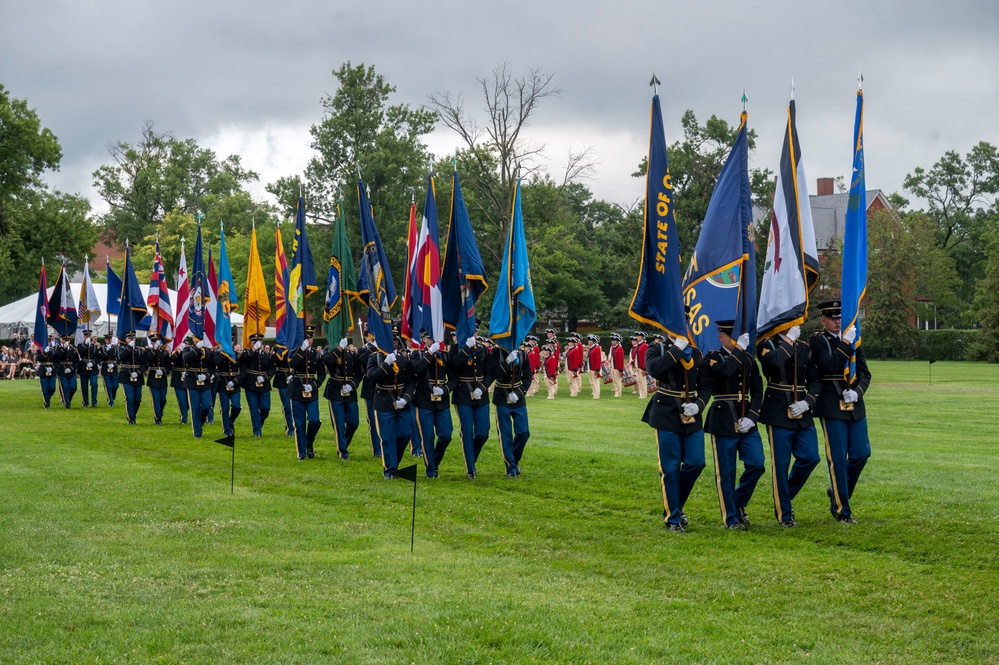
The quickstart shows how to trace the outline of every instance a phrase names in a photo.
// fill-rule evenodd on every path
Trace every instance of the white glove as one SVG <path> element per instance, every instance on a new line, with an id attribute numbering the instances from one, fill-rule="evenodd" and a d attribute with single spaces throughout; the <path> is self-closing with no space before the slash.
<path id="1" fill-rule="evenodd" d="M 738 422 L 736 428 L 739 433 L 745 433 L 749 431 L 754 427 L 754 423 L 751 419 L 747 417 L 742 417 Z"/>
<path id="2" fill-rule="evenodd" d="M 341 389 L 341 394 L 344 395 L 349 395 L 353 390 L 353 386 L 350 384 L 344 384 Z"/>
<path id="3" fill-rule="evenodd" d="M 348 339 L 345 337 L 340 340 L 339 345 L 338 345 L 340 349 L 346 349 L 348 344 Z"/>
<path id="4" fill-rule="evenodd" d="M 386 355 L 385 360 L 384 362 L 387 364 L 391 364 L 395 362 L 396 362 L 397 358 L 396 354 L 394 352 Z"/>
<path id="5" fill-rule="evenodd" d="M 790 405 L 790 409 L 791 415 L 796 417 L 801 415 L 808 411 L 810 407 L 807 401 L 803 400 L 800 400 L 795 402 Z"/>
<path id="6" fill-rule="evenodd" d="M 113 336 L 111 340 L 112 347 L 113 346 L 117 346 L 119 343 L 119 339 L 115 336 Z"/>
<path id="7" fill-rule="evenodd" d="M 394 402 L 394 406 L 396 410 L 400 410 L 406 407 L 407 404 L 405 399 L 401 398 L 399 398 Z"/>
<path id="8" fill-rule="evenodd" d="M 234 388 L 234 384 L 232 381 L 228 381 L 226 385 L 227 390 L 231 390 Z"/>
<path id="9" fill-rule="evenodd" d="M 432 394 L 438 396 L 443 396 L 444 392 L 442 388 L 438 386 L 434 386 L 432 389 Z"/>
<path id="10" fill-rule="evenodd" d="M 473 349 L 476 344 L 476 338 L 473 336 L 471 336 L 467 339 L 465 344 L 467 348 L 471 349 L 472 347 Z"/>
<path id="11" fill-rule="evenodd" d="M 519 396 L 514 392 L 512 392 L 507 395 L 507 402 L 510 404 L 514 404 L 518 402 L 519 400 Z"/>
<path id="12" fill-rule="evenodd" d="M 310 343 L 308 339 L 304 339 L 300 347 L 300 349 L 304 351 L 308 349 L 310 345 Z"/>
<path id="13" fill-rule="evenodd" d="M 794 343 L 800 336 L 800 326 L 796 326 L 791 327 L 786 333 L 786 336 L 789 342 Z"/>
<path id="14" fill-rule="evenodd" d="M 132 372 L 131 371 L 130 376 L 132 379 L 136 379 L 138 378 L 138 374 L 136 372 Z"/>
<path id="15" fill-rule="evenodd" d="M 135 340 L 133 339 L 128 342 L 128 346 L 133 347 L 134 349 L 135 344 Z"/>
<path id="16" fill-rule="evenodd" d="M 257 341 L 253 346 L 253 350 L 260 350 L 262 347 L 262 343 L 261 341 Z"/>
<path id="17" fill-rule="evenodd" d="M 851 389 L 846 389 L 842 394 L 842 398 L 845 403 L 853 403 L 857 402 L 859 397 L 857 392 Z"/>
<path id="18" fill-rule="evenodd" d="M 678 349 L 682 351 L 689 345 L 689 340 L 685 337 L 678 337 L 672 342 Z"/>
<path id="19" fill-rule="evenodd" d="M 481 398 L 482 396 L 482 392 L 481 388 L 476 388 L 476 389 L 472 391 L 471 396 L 473 400 L 477 400 Z"/>
<path id="20" fill-rule="evenodd" d="M 440 345 L 438 342 L 434 342 L 428 349 L 429 353 L 433 354 L 439 351 L 440 349 Z"/>
<path id="21" fill-rule="evenodd" d="M 736 343 L 742 350 L 746 350 L 749 345 L 750 338 L 748 333 L 743 333 L 737 339 Z"/>
<path id="22" fill-rule="evenodd" d="M 517 351 L 512 351 L 506 358 L 506 360 L 508 364 L 512 364 L 516 361 L 519 356 Z"/>
<path id="23" fill-rule="evenodd" d="M 154 348 L 158 349 L 162 347 L 162 342 L 163 341 L 157 340 L 154 345 Z"/>
<path id="24" fill-rule="evenodd" d="M 855 326 L 851 325 L 842 335 L 842 339 L 849 344 L 853 344 L 856 338 L 856 330 Z"/>
<path id="25" fill-rule="evenodd" d="M 257 376 L 256 378 L 256 382 L 258 385 L 266 383 L 265 382 L 265 377 L 263 376 Z"/>
<path id="26" fill-rule="evenodd" d="M 693 402 L 683 403 L 683 412 L 684 416 L 691 417 L 695 416 L 701 410 L 698 404 Z"/>
<path id="27" fill-rule="evenodd" d="M 201 382 L 204 382 L 207 378 L 208 377 L 204 374 L 198 374 L 197 376 L 197 380 Z"/>

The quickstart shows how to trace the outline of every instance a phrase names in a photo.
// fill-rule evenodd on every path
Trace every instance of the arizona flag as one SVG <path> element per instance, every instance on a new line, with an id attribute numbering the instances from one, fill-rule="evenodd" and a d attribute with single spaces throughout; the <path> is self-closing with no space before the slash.
<path id="1" fill-rule="evenodd" d="M 173 337 L 174 317 L 165 272 L 163 268 L 158 238 L 155 244 L 155 255 L 146 302 L 151 312 L 151 321 L 150 330 L 168 339 Z"/>
<path id="2" fill-rule="evenodd" d="M 808 316 L 809 295 L 818 283 L 819 268 L 805 172 L 796 127 L 795 101 L 791 99 L 788 109 L 788 116 L 777 179 L 757 321 L 757 334 L 759 338 L 766 338 L 802 324 Z"/>
<path id="3" fill-rule="evenodd" d="M 48 311 L 47 296 L 47 288 L 44 258 L 41 265 L 39 288 L 36 306 L 35 320 L 33 332 L 33 342 L 37 345 L 39 349 L 43 349 L 48 345 L 47 324 Z"/>
<path id="4" fill-rule="evenodd" d="M 681 258 L 675 214 L 675 198 L 669 170 L 659 96 L 655 94 L 652 102 L 644 219 L 643 249 L 639 277 L 629 314 L 637 320 L 659 328 L 674 337 L 687 337 L 687 324 L 682 293 Z"/>
<path id="5" fill-rule="evenodd" d="M 444 329 L 440 280 L 441 273 L 438 224 L 436 209 L 434 177 L 431 173 L 428 177 L 427 191 L 421 224 L 408 279 L 410 291 L 410 325 L 415 337 L 419 339 L 421 330 L 426 330 L 436 342 L 442 343 L 444 339 Z"/>
<path id="6" fill-rule="evenodd" d="M 861 346 L 861 328 L 859 316 L 860 305 L 866 293 L 868 260 L 866 185 L 863 140 L 863 93 L 858 88 L 855 122 L 853 168 L 845 221 L 842 272 L 842 321 L 841 334 L 846 332 L 852 325 L 857 330 L 853 350 Z M 844 378 L 852 382 L 856 373 L 854 352 L 844 372 Z"/>
<path id="7" fill-rule="evenodd" d="M 750 334 L 750 350 L 755 349 L 756 315 L 756 289 L 755 248 L 750 232 L 753 223 L 748 168 L 747 114 L 743 111 L 739 132 L 713 191 L 701 230 L 684 279 L 684 301 L 690 308 L 689 321 L 694 345 L 704 353 L 721 348 L 715 321 L 735 319 L 732 337 L 737 338 L 744 332 Z"/>
<path id="8" fill-rule="evenodd" d="M 92 330 L 91 325 L 96 322 L 101 315 L 101 311 L 98 298 L 91 277 L 88 257 L 85 261 L 84 270 L 84 275 L 80 290 L 77 313 L 78 323 L 76 334 L 76 344 L 83 343 L 83 330 Z"/>
<path id="9" fill-rule="evenodd" d="M 458 344 L 462 344 L 476 332 L 475 318 L 475 305 L 478 299 L 488 288 L 483 265 L 462 193 L 456 170 L 453 175 L 452 197 L 447 241 L 439 284 L 442 298 L 442 317 L 445 325 L 455 329 Z"/>
<path id="10" fill-rule="evenodd" d="M 188 319 L 188 309 L 190 305 L 190 290 L 188 278 L 186 257 L 183 237 L 180 242 L 182 246 L 176 286 L 178 305 L 178 311 L 175 318 L 176 326 L 174 338 L 172 342 L 172 350 L 179 348 L 183 343 L 184 338 L 190 334 Z"/>
<path id="11" fill-rule="evenodd" d="M 363 181 L 359 180 L 357 186 L 363 248 L 358 280 L 358 298 L 369 307 L 368 330 L 375 336 L 375 344 L 379 351 L 386 354 L 394 351 L 391 309 L 397 300 L 397 294 L 382 243 L 375 224 Z"/>
<path id="12" fill-rule="evenodd" d="M 412 318 L 413 313 L 412 290 L 415 271 L 416 249 L 418 238 L 416 219 L 416 208 L 415 201 L 411 204 L 407 240 L 407 258 L 402 307 L 402 317 L 400 327 L 400 333 L 403 339 L 409 340 L 414 337 L 414 333 Z M 419 329 L 416 327 L 416 337 L 419 342 Z"/>
<path id="13" fill-rule="evenodd" d="M 510 231 L 506 245 L 495 297 L 490 318 L 489 337 L 499 345 L 508 351 L 516 350 L 533 327 L 537 318 L 527 250 L 522 210 L 520 182 L 518 179 L 512 209 Z"/>

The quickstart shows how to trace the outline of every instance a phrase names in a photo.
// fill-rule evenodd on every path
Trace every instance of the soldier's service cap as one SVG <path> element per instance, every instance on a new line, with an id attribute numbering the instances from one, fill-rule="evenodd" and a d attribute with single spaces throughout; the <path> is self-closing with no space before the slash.
<path id="1" fill-rule="evenodd" d="M 448 333 L 449 337 L 452 338 L 457 338 L 457 334 L 455 330 L 449 330 Z"/>
<path id="2" fill-rule="evenodd" d="M 426 330 L 425 328 L 421 328 L 419 332 L 420 332 L 420 337 L 421 339 L 425 337 L 432 337 L 431 333 Z"/>
<path id="3" fill-rule="evenodd" d="M 159 335 L 155 333 L 152 333 L 147 335 L 147 339 L 152 342 L 156 341 L 160 339 Z"/>
<path id="4" fill-rule="evenodd" d="M 600 338 L 598 335 L 592 334 L 588 334 L 587 336 L 587 340 L 596 342 L 600 342 Z"/>
<path id="5" fill-rule="evenodd" d="M 67 334 L 64 334 L 59 338 L 63 341 L 68 341 L 73 338 L 71 336 Z"/>
<path id="6" fill-rule="evenodd" d="M 841 300 L 830 300 L 818 304 L 818 308 L 821 314 L 822 315 L 831 318 L 841 318 Z"/>
<path id="7" fill-rule="evenodd" d="M 196 341 L 193 335 L 188 335 L 184 337 L 184 342 L 188 344 L 192 344 Z"/>
<path id="8" fill-rule="evenodd" d="M 134 338 L 136 335 L 135 331 L 127 331 L 125 334 L 125 338 Z"/>
<path id="9" fill-rule="evenodd" d="M 475 327 L 477 330 L 482 328 L 483 326 L 483 322 L 480 318 L 476 317 L 475 320 Z"/>
<path id="10" fill-rule="evenodd" d="M 735 321 L 733 320 L 717 320 L 716 325 L 720 333 L 724 333 L 729 335 L 733 332 Z"/>
<path id="11" fill-rule="evenodd" d="M 311 325 L 305 327 L 305 337 L 308 338 L 313 338 L 315 334 L 315 326 Z"/>
<path id="12" fill-rule="evenodd" d="M 84 330 L 82 333 L 84 337 L 88 337 L 91 336 L 92 332 L 91 330 Z"/>
<path id="13" fill-rule="evenodd" d="M 99 342 L 104 342 L 106 341 L 106 337 L 104 336 L 100 336 L 97 338 Z"/>
<path id="14" fill-rule="evenodd" d="M 250 335 L 249 340 L 254 343 L 260 341 L 262 341 L 264 337 L 263 334 L 257 333 Z"/>

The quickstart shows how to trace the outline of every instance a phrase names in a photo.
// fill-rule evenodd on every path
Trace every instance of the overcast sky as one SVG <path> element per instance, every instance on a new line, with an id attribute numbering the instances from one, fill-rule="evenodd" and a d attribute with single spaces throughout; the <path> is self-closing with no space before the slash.
<path id="1" fill-rule="evenodd" d="M 302 171 L 311 155 L 308 127 L 322 119 L 321 97 L 336 92 L 332 71 L 345 61 L 372 65 L 398 89 L 389 102 L 424 105 L 430 92 L 464 93 L 469 111 L 482 107 L 476 77 L 486 77 L 503 60 L 520 76 L 533 66 L 554 74 L 562 97 L 545 102 L 529 131 L 532 141 L 546 144 L 551 170 L 559 172 L 569 151 L 590 148 L 600 164 L 587 184 L 597 197 L 628 205 L 642 195 L 642 182 L 629 177 L 647 150 L 651 73 L 660 78 L 667 143 L 680 139 L 680 117 L 691 108 L 701 122 L 713 114 L 736 124 L 746 88 L 750 125 L 760 137 L 750 166 L 776 169 L 792 76 L 795 82 L 800 141 L 811 190 L 817 177 L 849 174 L 857 73 L 864 73 L 867 185 L 888 192 L 901 191 L 903 178 L 917 166 L 929 167 L 948 149 L 964 153 L 981 139 L 999 145 L 999 2 L 989 0 L 765 1 L 719 2 L 549 1 L 486 3 L 443 0 L 435 3 L 306 1 L 277 3 L 258 0 L 148 3 L 116 0 L 0 0 L 0 81 L 12 96 L 26 100 L 59 139 L 64 153 L 61 170 L 47 178 L 55 187 L 95 198 L 91 172 L 108 159 L 108 143 L 136 141 L 146 120 L 182 139 L 192 138 L 223 156 L 236 152 L 262 179 L 254 194 L 264 199 L 263 184 Z M 452 152 L 456 138 L 443 126 L 428 141 L 439 157 Z"/>

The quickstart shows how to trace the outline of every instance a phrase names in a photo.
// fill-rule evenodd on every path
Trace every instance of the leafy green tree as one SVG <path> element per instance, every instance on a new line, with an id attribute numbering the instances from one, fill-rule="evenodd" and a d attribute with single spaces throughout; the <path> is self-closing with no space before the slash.
<path id="1" fill-rule="evenodd" d="M 974 360 L 983 360 L 994 363 L 999 362 L 999 231 L 992 231 L 988 236 L 984 276 L 979 286 L 974 304 L 977 320 L 981 327 L 981 332 L 969 351 L 970 358 Z"/>

